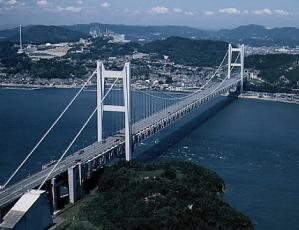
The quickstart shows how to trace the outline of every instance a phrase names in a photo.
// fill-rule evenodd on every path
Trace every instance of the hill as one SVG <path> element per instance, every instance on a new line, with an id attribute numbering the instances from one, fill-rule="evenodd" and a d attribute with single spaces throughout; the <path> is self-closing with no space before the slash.
<path id="1" fill-rule="evenodd" d="M 104 173 L 99 179 L 97 191 L 80 202 L 78 207 L 73 207 L 61 216 L 68 219 L 57 229 L 63 230 L 72 229 L 88 230 L 103 229 L 149 229 L 153 230 L 180 229 L 244 229 L 249 230 L 254 228 L 249 218 L 234 210 L 217 195 L 221 193 L 224 186 L 223 180 L 215 173 L 191 163 L 183 162 L 174 162 L 154 164 L 143 164 L 131 162 L 121 162 L 116 165 L 104 169 Z"/>
<path id="2" fill-rule="evenodd" d="M 237 28 L 229 30 L 221 30 L 212 35 L 213 38 L 216 39 L 233 42 L 238 43 L 243 43 L 248 44 L 254 46 L 271 46 L 280 45 L 299 46 L 299 29 L 294 27 L 290 27 L 278 28 L 268 29 L 262 26 L 256 25 L 247 25 L 245 26 L 241 26 Z"/>
<path id="3" fill-rule="evenodd" d="M 155 40 L 165 38 L 172 36 L 177 36 L 191 38 L 191 37 L 204 39 L 209 37 L 210 32 L 208 31 L 198 29 L 190 27 L 182 26 L 144 26 L 122 25 L 105 24 L 97 23 L 93 23 L 89 24 L 81 24 L 69 26 L 63 26 L 63 27 L 74 31 L 78 31 L 82 33 L 89 34 L 91 29 L 95 29 L 104 33 L 106 30 L 115 32 L 116 33 L 125 34 L 128 39 L 135 41 L 139 39 Z"/>
<path id="4" fill-rule="evenodd" d="M 55 43 L 73 41 L 77 41 L 81 38 L 85 38 L 89 36 L 88 35 L 80 32 L 71 30 L 58 26 L 52 26 L 36 25 L 34 26 L 27 26 L 22 29 L 22 38 L 24 42 L 29 43 Z M 19 28 L 13 28 L 15 29 L 11 29 L 0 31 L 0 41 L 5 41 L 18 42 L 19 40 Z"/>
<path id="5" fill-rule="evenodd" d="M 278 92 L 291 93 L 299 87 L 299 55 L 277 54 L 270 54 L 266 55 L 256 55 L 248 56 L 245 63 L 247 68 L 254 69 L 259 71 L 258 77 L 264 81 L 262 82 L 257 82 L 253 85 L 248 85 L 247 91 L 248 90 L 260 91 L 273 93 Z"/>
<path id="6" fill-rule="evenodd" d="M 179 37 L 171 37 L 164 40 L 159 40 L 151 42 L 146 44 L 142 47 L 142 51 L 146 53 L 156 53 L 161 56 L 165 55 L 169 56 L 170 60 L 178 64 L 182 64 L 192 66 L 206 67 L 209 66 L 216 66 L 220 64 L 227 50 L 228 43 L 219 41 L 201 40 L 197 40 Z"/>
<path id="7" fill-rule="evenodd" d="M 64 26 L 65 28 L 87 34 L 89 34 L 91 29 L 98 29 L 103 32 L 109 30 L 119 33 L 126 34 L 129 39 L 136 40 L 140 38 L 144 38 L 150 40 L 158 40 L 172 36 L 176 36 L 188 38 L 220 40 L 228 42 L 243 43 L 254 46 L 271 46 L 280 45 L 299 46 L 299 29 L 292 27 L 288 27 L 268 29 L 263 26 L 255 25 L 246 25 L 235 28 L 215 31 L 203 30 L 195 28 L 183 26 L 141 26 L 121 25 L 117 25 L 94 23 L 89 24 L 83 24 L 68 26 Z"/>
<path id="8" fill-rule="evenodd" d="M 125 34 L 127 39 L 134 41 L 141 39 L 145 39 L 148 41 L 159 40 L 174 36 L 197 39 L 208 40 L 218 40 L 236 43 L 244 43 L 253 46 L 265 46 L 288 45 L 294 47 L 299 45 L 299 29 L 292 27 L 274 28 L 270 29 L 257 25 L 246 25 L 231 29 L 226 29 L 215 31 L 203 30 L 185 26 L 147 26 L 119 25 L 95 23 L 89 24 L 64 25 L 60 26 L 50 26 L 34 25 L 23 27 L 23 33 L 24 41 L 36 43 L 74 41 L 79 40 L 82 36 L 82 38 L 90 36 L 90 31 L 95 30 L 103 32 L 107 31 L 112 31 L 116 33 Z M 7 40 L 17 42 L 19 38 L 19 29 L 17 28 L 0 31 L 0 40 Z"/>

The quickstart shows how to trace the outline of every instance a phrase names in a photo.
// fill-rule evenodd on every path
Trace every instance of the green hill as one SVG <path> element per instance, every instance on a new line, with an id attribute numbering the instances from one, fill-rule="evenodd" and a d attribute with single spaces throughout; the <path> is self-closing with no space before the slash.
<path id="1" fill-rule="evenodd" d="M 159 40 L 146 44 L 142 47 L 142 51 L 146 53 L 156 53 L 161 56 L 165 55 L 169 56 L 170 60 L 176 63 L 181 64 L 192 66 L 206 67 L 207 66 L 215 66 L 219 65 L 223 58 L 227 50 L 228 46 L 227 42 L 204 40 L 197 40 L 179 37 L 171 37 L 164 40 Z"/>
<path id="2" fill-rule="evenodd" d="M 183 162 L 174 162 L 154 164 L 143 164 L 131 162 L 121 162 L 105 169 L 103 174 L 99 179 L 97 191 L 81 201 L 79 205 L 67 210 L 60 216 L 67 219 L 58 229 L 86 230 L 107 229 L 142 229 L 146 230 L 191 229 L 228 229 L 249 230 L 254 228 L 249 218 L 234 210 L 217 195 L 221 193 L 224 186 L 223 180 L 213 172 L 191 163 Z"/>
<path id="3" fill-rule="evenodd" d="M 58 26 L 52 26 L 36 25 L 34 26 L 27 26 L 22 29 L 22 38 L 24 42 L 29 43 L 36 43 L 34 44 L 43 43 L 55 43 L 64 42 L 77 41 L 81 38 L 85 38 L 89 36 L 85 34 L 80 32 L 71 30 Z M 0 31 L 0 41 L 5 41 L 18 42 L 19 40 L 19 28 L 13 28 L 15 29 L 11 29 Z"/>
<path id="4" fill-rule="evenodd" d="M 259 71 L 259 77 L 265 82 L 249 86 L 248 90 L 262 91 L 269 92 L 282 92 L 291 93 L 293 89 L 297 89 L 299 86 L 299 55 L 279 54 L 270 54 L 266 55 L 256 55 L 248 56 L 245 62 L 246 68 L 255 69 Z"/>

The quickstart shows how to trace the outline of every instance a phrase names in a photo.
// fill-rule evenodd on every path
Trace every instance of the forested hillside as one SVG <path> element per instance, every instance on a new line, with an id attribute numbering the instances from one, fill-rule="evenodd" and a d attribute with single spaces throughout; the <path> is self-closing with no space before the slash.
<path id="1" fill-rule="evenodd" d="M 99 179 L 97 191 L 81 202 L 80 207 L 68 211 L 64 216 L 68 218 L 58 229 L 70 230 L 78 229 L 82 230 L 111 229 L 136 229 L 161 230 L 176 229 L 180 230 L 185 229 L 221 229 L 225 230 L 230 229 L 249 230 L 254 228 L 249 218 L 231 208 L 230 205 L 223 201 L 219 196 L 224 186 L 223 180 L 215 173 L 191 163 L 183 162 L 174 162 L 154 164 L 143 164 L 131 162 L 122 162 L 110 167 L 105 168 L 103 175 Z"/>

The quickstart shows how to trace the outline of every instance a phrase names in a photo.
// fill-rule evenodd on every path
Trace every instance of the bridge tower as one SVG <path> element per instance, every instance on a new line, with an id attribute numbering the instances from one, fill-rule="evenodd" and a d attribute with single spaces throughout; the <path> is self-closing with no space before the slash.
<path id="1" fill-rule="evenodd" d="M 106 70 L 103 63 L 97 60 L 97 104 L 98 108 L 97 115 L 97 122 L 98 142 L 103 142 L 103 120 L 104 112 L 120 112 L 125 114 L 125 152 L 126 160 L 129 161 L 131 160 L 132 129 L 131 124 L 131 92 L 130 77 L 131 79 L 130 62 L 125 63 L 125 65 L 122 71 L 112 71 Z M 117 79 L 117 78 L 122 80 L 123 88 L 124 106 L 114 105 L 106 105 L 102 100 L 104 96 L 105 92 L 104 93 L 105 87 L 105 79 Z"/>
<path id="2" fill-rule="evenodd" d="M 245 52 L 245 48 L 244 44 L 237 48 L 233 48 L 231 43 L 230 45 L 229 43 L 228 52 L 228 79 L 232 78 L 231 77 L 231 71 L 232 67 L 239 67 L 240 71 L 241 82 L 240 85 L 240 92 L 242 95 L 243 90 L 244 78 L 244 68 Z M 233 63 L 232 64 L 233 54 L 236 53 L 240 58 L 239 57 L 239 62 Z"/>

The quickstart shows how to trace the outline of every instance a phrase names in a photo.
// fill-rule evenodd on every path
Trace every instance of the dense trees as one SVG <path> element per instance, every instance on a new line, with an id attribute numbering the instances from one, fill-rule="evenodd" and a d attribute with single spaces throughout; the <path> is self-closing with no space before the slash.
<path id="1" fill-rule="evenodd" d="M 249 85 L 249 88 L 254 90 L 270 92 L 291 92 L 293 89 L 298 87 L 299 77 L 299 55 L 277 54 L 270 54 L 266 55 L 253 55 L 246 58 L 246 68 L 253 68 L 260 71 L 259 76 L 261 78 L 266 82 L 262 84 L 256 85 Z"/>
<path id="2" fill-rule="evenodd" d="M 164 40 L 159 40 L 146 44 L 142 47 L 142 51 L 146 53 L 156 53 L 163 57 L 163 55 L 167 55 L 172 61 L 178 64 L 193 66 L 204 67 L 215 66 L 219 65 L 223 58 L 227 50 L 228 44 L 224 42 L 219 41 L 199 40 L 195 40 L 186 38 L 176 37 L 171 37 Z"/>
<path id="3" fill-rule="evenodd" d="M 103 174 L 98 183 L 98 192 L 87 203 L 84 207 L 81 207 L 76 216 L 64 223 L 59 229 L 160 229 L 254 229 L 249 219 L 240 213 L 233 210 L 229 205 L 219 198 L 218 193 L 223 191 L 224 181 L 213 172 L 190 163 L 184 162 L 175 162 L 155 164 L 142 164 L 131 162 L 122 162 L 109 168 L 105 169 Z"/>

